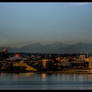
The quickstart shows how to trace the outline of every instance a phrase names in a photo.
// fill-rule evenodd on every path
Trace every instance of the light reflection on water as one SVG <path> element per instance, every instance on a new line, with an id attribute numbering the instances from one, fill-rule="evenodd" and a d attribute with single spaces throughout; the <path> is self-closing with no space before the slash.
<path id="1" fill-rule="evenodd" d="M 22 73 L 18 74 L 10 73 L 0 73 L 0 89 L 19 89 L 17 90 L 21 89 L 26 90 L 32 89 L 33 90 L 39 90 L 37 89 L 44 90 L 42 89 L 46 90 L 45 89 L 49 90 L 49 89 L 53 90 L 57 89 L 56 90 L 64 89 L 62 90 L 76 89 L 74 90 L 78 89 L 76 90 L 80 89 L 78 90 L 82 89 L 87 90 L 85 89 L 89 90 L 87 89 L 91 90 L 90 89 L 92 90 L 92 74 L 63 74 L 59 73 L 49 74 L 44 73 L 40 74 L 36 73 Z"/>

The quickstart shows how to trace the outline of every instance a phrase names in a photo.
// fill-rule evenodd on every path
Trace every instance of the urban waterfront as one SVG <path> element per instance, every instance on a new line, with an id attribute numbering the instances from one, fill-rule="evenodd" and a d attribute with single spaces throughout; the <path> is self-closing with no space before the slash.
<path id="1" fill-rule="evenodd" d="M 68 74 L 58 73 L 59 72 L 51 74 L 43 73 L 18 73 L 20 74 L 12 73 L 0 73 L 0 90 L 92 90 L 92 74 Z"/>
<path id="2" fill-rule="evenodd" d="M 23 3 L 12 3 L 4 2 L 0 3 L 0 90 L 92 90 L 92 3 L 85 2 L 57 3 L 45 3 L 43 2 L 39 3 L 35 2 L 31 3 L 27 3 L 21 2 Z"/>

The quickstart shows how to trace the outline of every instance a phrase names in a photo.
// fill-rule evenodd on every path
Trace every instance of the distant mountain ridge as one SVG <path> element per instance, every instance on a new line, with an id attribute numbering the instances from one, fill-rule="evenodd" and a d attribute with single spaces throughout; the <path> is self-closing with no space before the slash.
<path id="1" fill-rule="evenodd" d="M 66 44 L 59 42 L 54 43 L 45 45 L 43 45 L 39 43 L 37 43 L 26 45 L 20 48 L 15 48 L 7 47 L 0 47 L 0 52 L 2 49 L 3 48 L 9 49 L 7 50 L 10 52 L 21 52 L 36 53 L 54 53 L 58 54 L 69 53 L 88 53 L 86 52 L 91 53 L 92 53 L 92 44 L 84 43 L 78 43 L 70 45 L 71 44 Z"/>

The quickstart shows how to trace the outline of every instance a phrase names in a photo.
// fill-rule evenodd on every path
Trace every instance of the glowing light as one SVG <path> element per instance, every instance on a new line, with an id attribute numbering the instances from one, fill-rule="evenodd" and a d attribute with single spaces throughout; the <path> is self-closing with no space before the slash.
<path id="1" fill-rule="evenodd" d="M 20 56 L 18 55 L 20 54 L 16 54 L 16 57 Z"/>
<path id="2" fill-rule="evenodd" d="M 46 74 L 44 72 L 42 75 L 42 78 L 46 78 Z"/>

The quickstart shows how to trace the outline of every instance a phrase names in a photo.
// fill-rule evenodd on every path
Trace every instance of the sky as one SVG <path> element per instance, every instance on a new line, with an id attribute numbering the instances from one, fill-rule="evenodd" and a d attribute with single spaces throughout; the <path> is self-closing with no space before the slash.
<path id="1" fill-rule="evenodd" d="M 43 44 L 46 44 L 56 42 L 61 42 L 70 44 L 73 43 L 83 42 L 88 43 L 92 43 L 92 3 L 90 2 L 81 2 L 61 3 L 54 3 L 56 2 L 49 3 L 51 2 L 45 3 L 40 3 L 42 2 L 36 3 L 24 3 L 12 3 L 6 2 L 8 3 L 0 3 L 0 46 L 22 46 L 26 44 L 30 44 L 32 43 L 39 42 Z"/>

